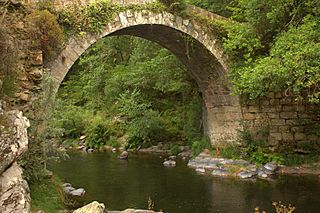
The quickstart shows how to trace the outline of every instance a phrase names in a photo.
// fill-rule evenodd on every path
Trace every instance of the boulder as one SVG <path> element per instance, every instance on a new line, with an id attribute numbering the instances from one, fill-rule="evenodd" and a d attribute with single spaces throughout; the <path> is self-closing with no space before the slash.
<path id="1" fill-rule="evenodd" d="M 15 161 L 8 169 L 4 171 L 0 177 L 0 213 L 26 213 L 30 212 L 30 198 L 28 185 L 26 181 L 22 177 L 22 170 L 19 165 Z"/>
<path id="2" fill-rule="evenodd" d="M 81 197 L 82 196 L 85 194 L 85 190 L 83 188 L 80 188 L 72 190 L 69 192 L 70 195 L 75 196 Z"/>
<path id="3" fill-rule="evenodd" d="M 93 201 L 93 202 L 74 211 L 72 212 L 75 213 L 104 213 L 105 211 L 105 206 L 102 202 L 101 204 L 96 201 Z"/>

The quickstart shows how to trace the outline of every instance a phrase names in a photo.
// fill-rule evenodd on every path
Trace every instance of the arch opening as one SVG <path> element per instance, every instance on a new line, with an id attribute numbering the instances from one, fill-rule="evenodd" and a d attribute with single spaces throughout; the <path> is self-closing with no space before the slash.
<path id="1" fill-rule="evenodd" d="M 85 38 L 79 39 L 75 38 L 71 39 L 69 43 L 56 60 L 48 65 L 52 72 L 52 76 L 56 85 L 56 90 L 73 64 L 85 50 L 102 37 L 126 35 L 140 37 L 157 43 L 169 50 L 185 65 L 192 75 L 196 82 L 203 97 L 204 107 L 203 119 L 206 126 L 205 128 L 212 144 L 230 142 L 234 142 L 237 136 L 236 129 L 240 127 L 237 122 L 241 116 L 241 112 L 238 98 L 230 94 L 230 86 L 226 77 L 227 69 L 225 61 L 219 52 L 216 42 L 205 30 L 201 31 L 197 25 L 188 21 L 188 25 L 183 25 L 184 21 L 177 23 L 177 17 L 172 18 L 172 15 L 161 14 L 162 20 L 158 22 L 153 20 L 161 20 L 156 18 L 150 21 L 150 17 L 146 17 L 141 21 L 129 21 L 122 23 L 119 19 L 108 25 L 107 30 L 96 35 L 88 34 Z M 139 15 L 135 14 L 136 18 Z M 159 16 L 159 13 L 154 16 Z"/>

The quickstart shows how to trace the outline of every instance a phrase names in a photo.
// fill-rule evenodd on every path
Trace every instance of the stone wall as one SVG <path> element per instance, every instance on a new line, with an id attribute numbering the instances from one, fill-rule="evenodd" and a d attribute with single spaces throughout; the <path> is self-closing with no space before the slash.
<path id="1" fill-rule="evenodd" d="M 269 93 L 267 97 L 259 101 L 248 103 L 242 103 L 242 115 L 244 123 L 243 124 L 245 128 L 251 130 L 252 132 L 267 131 L 269 135 L 265 135 L 270 146 L 278 147 L 283 145 L 290 146 L 290 144 L 296 149 L 302 149 L 301 144 L 307 142 L 315 142 L 320 139 L 316 132 L 320 127 L 320 108 L 319 104 L 313 104 L 309 103 L 305 100 L 297 100 L 297 98 L 283 93 Z"/>

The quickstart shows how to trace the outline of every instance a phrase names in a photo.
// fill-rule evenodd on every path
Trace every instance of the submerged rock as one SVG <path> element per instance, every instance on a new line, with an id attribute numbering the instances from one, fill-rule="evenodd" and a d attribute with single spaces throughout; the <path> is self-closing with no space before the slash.
<path id="1" fill-rule="evenodd" d="M 128 159 L 129 153 L 127 151 L 123 151 L 119 156 L 118 158 L 122 160 L 124 160 Z"/>
<path id="2" fill-rule="evenodd" d="M 175 167 L 176 166 L 176 162 L 173 160 L 166 160 L 168 161 L 164 161 L 163 164 L 164 166 L 169 167 Z"/>
<path id="3" fill-rule="evenodd" d="M 105 211 L 105 205 L 102 203 L 98 203 L 97 201 L 93 201 L 93 202 L 74 211 L 72 212 L 75 213 L 104 213 Z"/>

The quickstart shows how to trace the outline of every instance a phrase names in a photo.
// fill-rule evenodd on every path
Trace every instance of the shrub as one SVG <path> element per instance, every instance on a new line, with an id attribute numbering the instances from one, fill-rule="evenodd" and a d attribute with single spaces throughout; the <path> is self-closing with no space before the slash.
<path id="1" fill-rule="evenodd" d="M 86 144 L 88 147 L 95 148 L 99 148 L 106 144 L 110 137 L 109 127 L 108 126 L 108 122 L 102 121 L 98 119 L 91 124 L 89 126 L 86 130 L 87 135 Z"/>
<path id="2" fill-rule="evenodd" d="M 30 33 L 35 41 L 39 41 L 39 47 L 43 52 L 44 60 L 50 60 L 59 49 L 63 43 L 64 37 L 63 31 L 60 27 L 56 19 L 56 16 L 47 10 L 43 10 L 39 11 L 35 10 L 26 18 L 30 24 Z"/>
<path id="3" fill-rule="evenodd" d="M 193 156 L 195 156 L 201 153 L 204 149 L 207 149 L 211 150 L 212 148 L 212 144 L 211 146 L 210 139 L 208 137 L 204 137 L 199 140 L 193 142 L 192 145 L 192 152 Z"/>
<path id="4" fill-rule="evenodd" d="M 187 6 L 186 2 L 183 0 L 160 0 L 160 2 L 164 4 L 167 7 L 168 11 L 174 14 L 179 15 L 183 17 L 185 17 L 187 14 L 186 10 Z"/>

